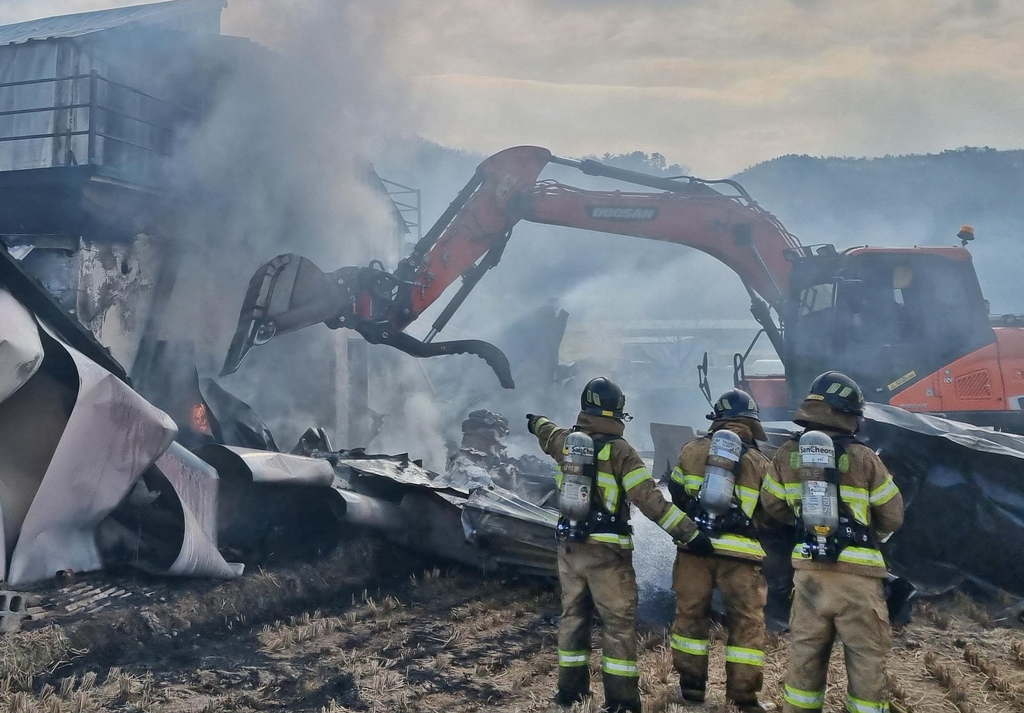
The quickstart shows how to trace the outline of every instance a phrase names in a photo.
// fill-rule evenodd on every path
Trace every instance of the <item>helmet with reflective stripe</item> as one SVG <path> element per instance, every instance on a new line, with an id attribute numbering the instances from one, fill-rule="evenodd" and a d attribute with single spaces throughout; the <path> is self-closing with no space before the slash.
<path id="1" fill-rule="evenodd" d="M 627 414 L 624 414 L 625 398 L 620 388 L 610 380 L 604 377 L 598 377 L 588 382 L 581 395 L 581 410 L 592 415 L 609 417 L 623 420 Z"/>
<path id="2" fill-rule="evenodd" d="M 807 399 L 812 400 L 823 401 L 838 412 L 859 416 L 863 415 L 865 400 L 861 389 L 855 381 L 843 373 L 836 371 L 828 371 L 817 377 L 811 384 Z"/>
<path id="3" fill-rule="evenodd" d="M 706 416 L 707 419 L 713 421 L 730 419 L 747 418 L 759 421 L 759 409 L 753 397 L 748 393 L 739 389 L 732 389 L 722 394 L 713 405 L 713 411 Z"/>

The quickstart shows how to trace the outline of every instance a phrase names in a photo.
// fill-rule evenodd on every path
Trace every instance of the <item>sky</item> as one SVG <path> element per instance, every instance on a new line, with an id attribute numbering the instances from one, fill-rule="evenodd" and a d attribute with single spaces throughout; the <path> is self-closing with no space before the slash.
<path id="1" fill-rule="evenodd" d="M 448 146 L 487 153 L 520 143 L 541 144 L 564 156 L 640 151 L 657 151 L 707 177 L 730 175 L 760 161 L 789 153 L 856 156 L 933 152 L 966 145 L 1024 148 L 1024 3 L 1007 0 L 757 0 L 516 0 L 375 0 L 362 6 L 376 24 L 387 29 L 388 44 L 381 60 L 407 90 L 413 132 Z M 323 0 L 229 0 L 223 30 L 287 49 L 290 19 L 320 7 Z M 113 0 L 0 0 L 0 23 L 127 4 Z"/>

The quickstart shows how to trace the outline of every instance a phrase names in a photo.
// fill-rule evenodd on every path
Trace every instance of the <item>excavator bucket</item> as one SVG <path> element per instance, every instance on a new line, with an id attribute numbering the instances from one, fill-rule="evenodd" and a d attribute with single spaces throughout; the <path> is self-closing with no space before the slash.
<path id="1" fill-rule="evenodd" d="M 220 375 L 224 376 L 235 372 L 250 349 L 255 345 L 264 344 L 274 336 L 335 319 L 350 307 L 345 301 L 345 292 L 334 278 L 336 273 L 325 274 L 310 260 L 295 254 L 284 254 L 274 258 L 259 268 L 251 279 L 240 311 L 239 320 Z"/>
<path id="2" fill-rule="evenodd" d="M 266 343 L 275 336 L 324 322 L 332 328 L 343 327 L 354 329 L 371 343 L 389 345 L 412 356 L 421 358 L 453 354 L 472 354 L 483 359 L 495 373 L 504 389 L 515 388 L 510 365 L 504 353 L 492 344 L 478 340 L 457 340 L 442 342 L 425 342 L 410 336 L 388 322 L 384 316 L 377 318 L 360 318 L 355 312 L 355 303 L 369 299 L 386 306 L 396 282 L 391 274 L 372 267 L 345 267 L 331 273 L 325 273 L 309 260 L 296 254 L 283 254 L 266 263 L 257 270 L 250 281 L 240 313 L 238 323 L 220 376 L 234 373 L 252 347 Z"/>

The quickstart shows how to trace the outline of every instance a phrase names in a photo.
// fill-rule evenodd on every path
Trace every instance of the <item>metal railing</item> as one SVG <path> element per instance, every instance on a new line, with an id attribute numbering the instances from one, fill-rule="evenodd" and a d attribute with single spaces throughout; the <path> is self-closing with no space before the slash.
<path id="1" fill-rule="evenodd" d="M 53 113 L 52 131 L 46 133 L 34 132 L 0 136 L 0 143 L 50 139 L 70 139 L 83 136 L 87 137 L 87 164 L 104 164 L 103 157 L 100 153 L 101 139 L 138 150 L 163 156 L 169 156 L 174 129 L 191 113 L 188 109 L 107 78 L 94 71 L 83 74 L 0 83 L 0 91 L 11 88 L 64 82 L 79 83 L 88 81 L 88 101 L 59 103 L 56 91 L 53 105 L 11 109 L 0 111 L 0 118 L 45 113 Z M 126 131 L 123 126 L 130 123 L 151 127 L 154 131 L 145 139 L 138 138 L 143 132 Z M 84 128 L 74 128 L 70 112 L 88 110 Z M 151 102 L 156 109 L 134 113 L 127 107 L 133 101 L 140 105 Z M 55 161 L 54 165 L 78 165 L 78 160 L 69 148 L 68 159 L 61 163 Z M 69 112 L 63 116 L 68 128 L 59 128 L 61 112 Z M 117 97 L 119 93 L 129 101 L 118 102 Z M 75 95 L 73 84 L 67 95 Z"/>
<path id="2" fill-rule="evenodd" d="M 396 208 L 399 212 L 407 227 L 416 234 L 416 241 L 420 240 L 422 236 L 421 189 L 414 188 L 386 179 L 380 178 Z"/>

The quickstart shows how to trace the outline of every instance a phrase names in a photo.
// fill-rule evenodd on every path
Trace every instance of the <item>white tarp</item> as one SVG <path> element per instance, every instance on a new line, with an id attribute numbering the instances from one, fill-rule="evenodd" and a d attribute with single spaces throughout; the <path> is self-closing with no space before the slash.
<path id="1" fill-rule="evenodd" d="M 102 568 L 102 562 L 95 538 L 96 527 L 118 505 L 141 475 L 168 447 L 178 431 L 170 417 L 149 403 L 119 379 L 72 348 L 56 340 L 72 359 L 79 378 L 79 388 L 74 407 L 24 520 L 8 569 L 8 582 L 13 586 L 52 577 L 59 570 L 89 571 Z"/>
<path id="2" fill-rule="evenodd" d="M 178 430 L 172 420 L 114 375 L 59 339 L 50 329 L 39 327 L 35 317 L 7 292 L 0 289 L 0 540 L 0 562 L 9 585 L 15 587 L 52 577 L 58 570 L 89 571 L 104 567 L 96 535 L 99 525 L 119 506 L 143 474 L 155 464 L 173 488 L 183 514 L 181 540 L 169 544 L 178 554 L 166 573 L 185 576 L 233 577 L 241 574 L 241 566 L 227 563 L 217 550 L 218 479 L 216 471 L 178 445 L 168 450 Z"/>
<path id="3" fill-rule="evenodd" d="M 176 443 L 156 461 L 156 466 L 171 484 L 181 503 L 184 515 L 184 535 L 181 549 L 177 558 L 168 570 L 169 574 L 180 576 L 206 576 L 226 579 L 241 575 L 244 568 L 243 564 L 226 562 L 217 548 L 217 528 L 218 476 L 216 470 L 183 447 Z"/>
<path id="4" fill-rule="evenodd" d="M 0 402 L 4 401 L 12 395 L 20 388 L 35 374 L 42 362 L 44 353 L 34 318 L 8 291 L 0 287 Z"/>

